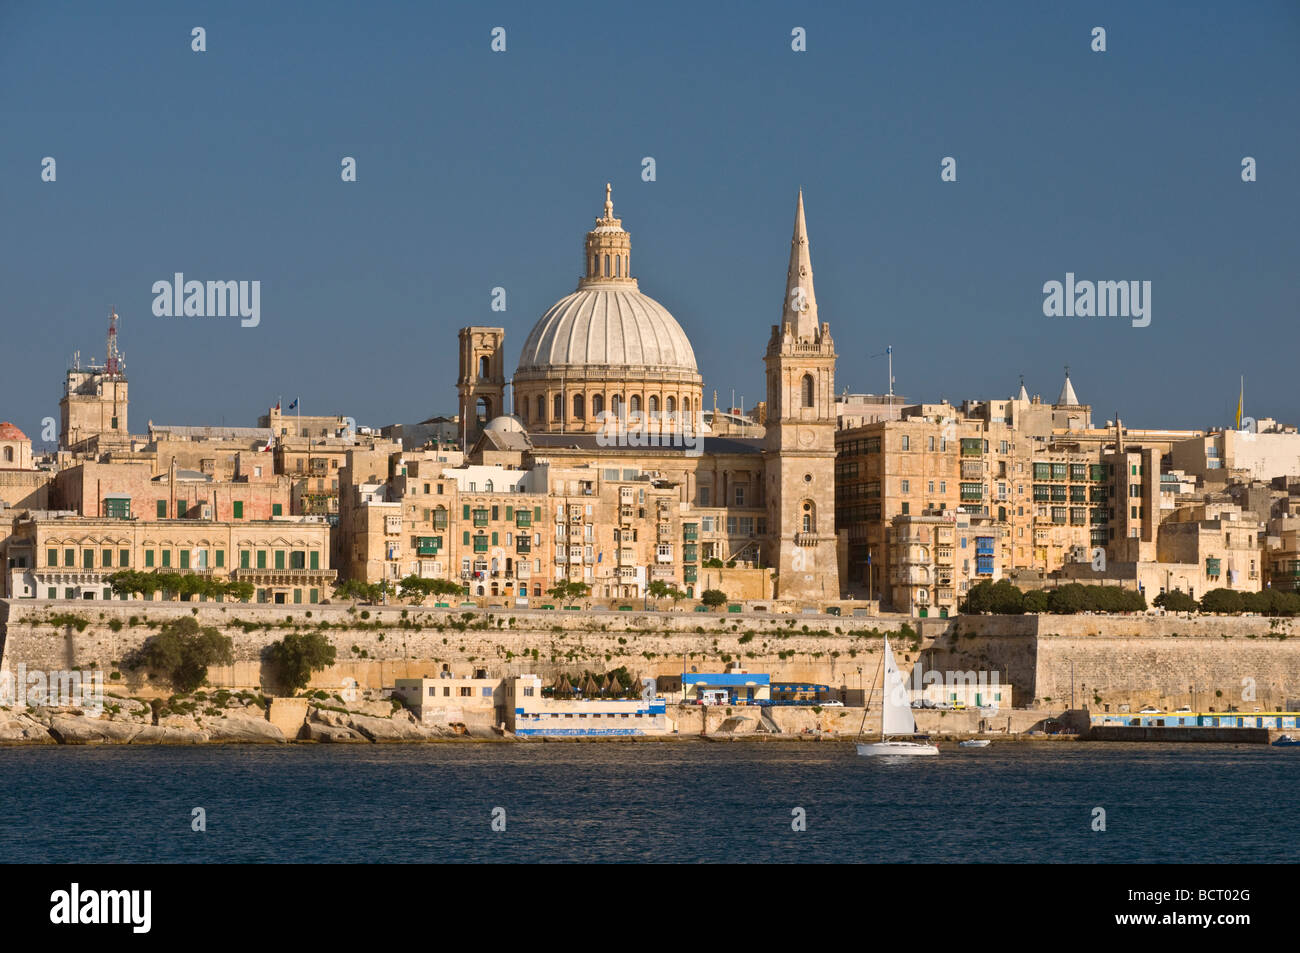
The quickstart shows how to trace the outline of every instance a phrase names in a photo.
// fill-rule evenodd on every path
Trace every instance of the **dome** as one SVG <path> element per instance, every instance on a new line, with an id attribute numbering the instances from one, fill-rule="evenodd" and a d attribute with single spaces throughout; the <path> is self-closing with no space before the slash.
<path id="1" fill-rule="evenodd" d="M 562 299 L 549 309 L 537 323 L 524 344 L 519 364 L 520 373 L 590 367 L 613 368 L 621 367 L 635 368 L 638 375 L 662 369 L 698 375 L 694 352 L 684 331 L 668 310 L 658 302 L 636 290 L 632 281 L 625 287 L 584 287 Z"/>
<path id="2" fill-rule="evenodd" d="M 13 441 L 23 441 L 28 439 L 24 433 L 19 428 L 8 421 L 0 422 L 0 440 Z"/>
<path id="3" fill-rule="evenodd" d="M 520 433 L 526 432 L 524 426 L 517 416 L 510 415 L 503 415 L 495 418 L 488 422 L 484 427 L 484 431 Z"/>

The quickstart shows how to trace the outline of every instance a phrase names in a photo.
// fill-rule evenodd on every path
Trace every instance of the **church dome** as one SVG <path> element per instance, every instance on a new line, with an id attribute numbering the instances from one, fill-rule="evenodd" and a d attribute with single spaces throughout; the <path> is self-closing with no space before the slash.
<path id="1" fill-rule="evenodd" d="M 634 282 L 628 281 L 625 287 L 584 287 L 562 299 L 549 309 L 534 327 L 523 347 L 519 367 L 522 373 L 557 371 L 595 366 L 603 368 L 636 368 L 637 376 L 662 370 L 698 374 L 694 351 L 683 329 L 663 305 L 636 290 Z"/>
<path id="2" fill-rule="evenodd" d="M 653 427 L 676 428 L 701 411 L 702 381 L 692 346 L 683 328 L 663 305 L 639 291 L 630 267 L 630 236 L 613 213 L 611 189 L 607 183 L 604 213 L 585 237 L 584 272 L 576 290 L 553 305 L 535 325 L 524 343 L 512 386 L 516 406 L 528 431 L 555 432 L 597 431 L 608 416 L 635 420 L 644 412 Z"/>
<path id="3" fill-rule="evenodd" d="M 525 432 L 525 428 L 519 418 L 513 415 L 503 415 L 492 419 L 482 428 L 486 431 L 498 432 L 521 433 Z"/>

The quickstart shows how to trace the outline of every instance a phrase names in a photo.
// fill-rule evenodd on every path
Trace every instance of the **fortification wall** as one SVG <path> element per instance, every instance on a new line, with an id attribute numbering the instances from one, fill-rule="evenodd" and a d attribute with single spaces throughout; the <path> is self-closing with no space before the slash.
<path id="1" fill-rule="evenodd" d="M 236 662 L 209 670 L 209 682 L 215 687 L 274 690 L 272 675 L 261 662 L 263 648 L 291 632 L 320 631 L 334 642 L 337 664 L 313 677 L 312 688 L 336 690 L 354 679 L 359 689 L 392 687 L 395 678 L 434 675 L 446 663 L 459 675 L 481 666 L 496 675 L 536 672 L 546 678 L 582 670 L 606 671 L 623 665 L 640 677 L 676 677 L 683 671 L 721 671 L 729 661 L 782 681 L 814 682 L 847 689 L 869 688 L 877 677 L 882 631 L 898 631 L 905 619 L 686 613 L 440 610 L 415 608 L 323 606 L 297 607 L 202 603 L 0 601 L 4 669 L 102 668 L 121 675 L 105 683 L 139 695 L 168 694 L 167 688 L 122 670 L 119 663 L 168 620 L 188 615 L 231 636 Z M 1300 621 L 1254 617 L 1106 616 L 1050 616 L 964 617 L 923 622 L 918 638 L 896 639 L 900 667 L 908 673 L 918 658 L 926 671 L 987 673 L 1012 686 L 1012 706 L 1057 710 L 1069 706 L 1073 662 L 1075 707 L 1119 711 L 1119 706 L 1198 707 L 1279 708 L 1300 695 Z M 85 628 L 52 622 L 59 613 L 79 618 Z"/>
<path id="2" fill-rule="evenodd" d="M 5 623 L 2 666 L 16 672 L 19 662 L 31 669 L 103 668 L 107 682 L 141 695 L 167 694 L 167 690 L 121 668 L 122 661 L 169 620 L 193 615 L 201 626 L 213 626 L 233 640 L 234 665 L 210 667 L 208 681 L 213 687 L 252 689 L 272 687 L 272 674 L 261 660 L 263 648 L 291 632 L 320 631 L 336 645 L 337 664 L 315 676 L 310 687 L 337 691 L 350 678 L 360 689 L 392 687 L 396 678 L 435 675 L 444 663 L 457 675 L 486 667 L 494 676 L 531 672 L 547 677 L 584 670 L 607 671 L 623 665 L 640 677 L 679 676 L 683 670 L 721 671 L 729 661 L 779 679 L 858 688 L 874 675 L 880 655 L 882 619 L 842 619 L 829 616 L 740 616 L 723 613 L 656 613 L 533 611 L 503 612 L 424 609 L 413 607 L 279 606 L 203 603 L 35 601 L 0 601 L 0 622 Z M 72 616 L 85 626 L 54 623 L 58 616 Z M 899 655 L 906 655 L 912 642 L 902 641 Z"/>
<path id="3" fill-rule="evenodd" d="M 1075 706 L 1117 712 L 1125 704 L 1132 710 L 1148 705 L 1170 710 L 1183 706 L 1222 710 L 1232 704 L 1244 711 L 1278 709 L 1300 695 L 1300 620 L 1257 617 L 1044 615 L 961 617 L 942 626 L 923 628 L 927 643 L 920 657 L 925 668 L 996 671 L 1013 686 L 1014 706 L 1056 708 L 1070 704 L 1072 674 Z"/>

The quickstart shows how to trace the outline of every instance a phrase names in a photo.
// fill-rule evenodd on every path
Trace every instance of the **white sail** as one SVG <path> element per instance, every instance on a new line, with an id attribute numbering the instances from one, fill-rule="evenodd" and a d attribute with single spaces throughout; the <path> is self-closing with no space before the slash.
<path id="1" fill-rule="evenodd" d="M 887 638 L 884 639 L 884 667 L 882 725 L 882 735 L 916 734 L 916 724 L 910 705 L 910 694 L 898 667 Z"/>

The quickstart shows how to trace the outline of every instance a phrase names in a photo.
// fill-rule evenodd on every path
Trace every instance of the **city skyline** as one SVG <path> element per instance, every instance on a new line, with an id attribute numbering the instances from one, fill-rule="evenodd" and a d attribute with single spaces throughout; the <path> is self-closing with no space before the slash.
<path id="1" fill-rule="evenodd" d="M 529 327 L 582 273 L 575 243 L 597 215 L 607 180 L 639 251 L 634 276 L 676 316 L 698 347 L 706 406 L 762 399 L 761 346 L 780 309 L 791 196 L 804 187 L 822 314 L 836 325 L 840 391 L 884 393 L 888 385 L 884 348 L 893 346 L 895 389 L 911 401 L 1007 398 L 1020 383 L 1051 401 L 1069 363 L 1080 400 L 1135 427 L 1229 427 L 1244 373 L 1247 415 L 1300 421 L 1300 401 L 1286 385 L 1295 347 L 1285 308 L 1295 298 L 1296 198 L 1288 165 L 1298 150 L 1292 116 L 1300 70 L 1285 54 L 1300 25 L 1285 5 L 1262 7 L 1247 29 L 1225 24 L 1206 45 L 1211 6 L 1181 7 L 1177 18 L 1104 6 L 1079 13 L 1035 9 L 1015 17 L 944 7 L 924 17 L 890 11 L 795 14 L 760 5 L 741 22 L 710 10 L 648 23 L 624 14 L 547 19 L 520 7 L 476 13 L 380 12 L 371 33 L 353 34 L 338 6 L 303 24 L 289 10 L 141 15 L 138 21 L 9 10 L 2 15 L 9 46 L 0 68 L 11 135 L 0 157 L 6 230 L 0 276 L 10 293 L 9 349 L 25 358 L 9 371 L 1 414 L 39 441 L 41 419 L 57 416 L 58 383 L 73 353 L 101 358 L 109 305 L 116 306 L 138 422 L 248 425 L 281 395 L 313 413 L 347 414 L 374 427 L 454 412 L 454 329 L 470 323 L 505 327 L 507 367 L 513 369 Z M 1042 287 L 1067 276 L 1153 283 L 1152 324 L 1140 328 L 1121 318 L 1045 318 Z M 262 320 L 154 317 L 152 286 L 179 271 L 200 280 L 260 281 Z M 58 76 L 43 77 L 33 56 L 57 36 L 66 47 Z M 190 50 L 190 29 L 206 17 L 207 50 Z M 1088 47 L 1096 23 L 1109 31 L 1106 53 Z M 357 158 L 357 182 L 340 181 L 340 159 Z M 1241 181 L 1242 156 L 1258 160 L 1258 181 Z M 951 82 L 964 69 L 979 72 L 980 90 Z M 941 159 L 957 158 L 957 181 L 941 181 Z M 160 89 L 145 64 L 166 65 L 170 82 Z M 489 48 L 498 22 L 508 31 L 505 52 Z M 792 28 L 807 30 L 807 52 L 791 50 Z M 40 180 L 44 156 L 58 161 L 56 181 Z M 506 311 L 492 311 L 493 288 L 506 289 Z M 643 158 L 655 158 L 656 181 L 642 181 Z M 114 69 L 101 70 L 99 48 L 114 50 Z M 1168 84 L 1195 66 L 1196 83 Z M 522 82 L 544 68 L 549 84 Z"/>

